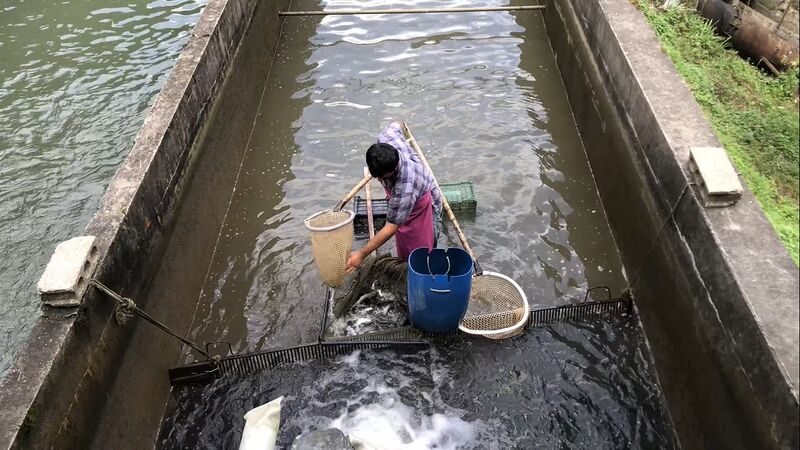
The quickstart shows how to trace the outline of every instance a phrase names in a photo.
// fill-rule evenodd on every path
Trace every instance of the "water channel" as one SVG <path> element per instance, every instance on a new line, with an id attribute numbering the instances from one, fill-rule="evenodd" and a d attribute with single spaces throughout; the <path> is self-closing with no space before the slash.
<path id="1" fill-rule="evenodd" d="M 192 332 L 199 341 L 229 340 L 237 352 L 305 341 L 320 315 L 307 313 L 320 305 L 325 293 L 311 260 L 310 241 L 301 220 L 336 203 L 362 176 L 365 149 L 392 118 L 404 118 L 414 131 L 441 182 L 473 181 L 477 190 L 478 212 L 461 220 L 483 267 L 508 275 L 520 283 L 535 307 L 554 306 L 582 299 L 587 287 L 606 284 L 617 294 L 625 285 L 621 266 L 541 19 L 531 11 L 519 16 L 507 13 L 412 16 L 339 16 L 287 19 L 267 86 L 243 86 L 263 99 L 207 276 Z M 442 247 L 459 245 L 452 230 L 440 238 Z M 317 2 L 295 2 L 293 8 L 318 8 Z M 324 5 L 345 8 L 347 1 Z"/>
<path id="2" fill-rule="evenodd" d="M 590 286 L 606 285 L 616 294 L 625 287 L 624 275 L 542 21 L 536 12 L 477 14 L 306 17 L 287 19 L 266 86 L 239 86 L 262 99 L 212 261 L 206 277 L 190 333 L 197 342 L 229 341 L 237 353 L 313 341 L 318 330 L 324 292 L 311 259 L 310 242 L 301 220 L 317 211 L 331 206 L 361 177 L 364 150 L 393 117 L 408 121 L 441 182 L 474 181 L 479 209 L 462 223 L 484 267 L 510 276 L 522 286 L 534 308 L 578 302 Z M 166 448 L 215 448 L 236 446 L 246 410 L 279 395 L 287 395 L 280 441 L 286 447 L 299 432 L 335 425 L 355 434 L 380 432 L 394 448 L 673 448 L 677 446 L 638 320 L 630 316 L 595 323 L 554 325 L 530 330 L 521 337 L 501 342 L 465 338 L 419 353 L 361 351 L 339 359 L 291 365 L 247 379 L 224 378 L 207 387 L 174 389 L 162 426 L 158 444 Z M 292 9 L 389 7 L 391 2 L 295 1 Z M 457 246 L 452 230 L 439 237 L 441 246 Z M 405 6 L 442 6 L 434 2 L 416 1 Z M 467 2 L 448 2 L 448 6 L 468 6 Z"/>

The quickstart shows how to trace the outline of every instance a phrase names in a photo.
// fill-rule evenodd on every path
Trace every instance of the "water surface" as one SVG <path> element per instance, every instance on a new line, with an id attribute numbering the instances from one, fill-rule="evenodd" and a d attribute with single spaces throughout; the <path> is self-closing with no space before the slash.
<path id="1" fill-rule="evenodd" d="M 132 145 L 134 136 L 199 16 L 206 0 L 164 0 L 131 2 L 88 0 L 64 0 L 60 1 L 26 0 L 0 3 L 0 255 L 0 376 L 5 372 L 14 353 L 38 317 L 38 296 L 35 285 L 57 243 L 81 233 L 93 214 L 106 186 Z"/>
<path id="2" fill-rule="evenodd" d="M 207 387 L 184 387 L 175 389 L 157 445 L 166 449 L 236 448 L 241 437 L 245 411 L 283 395 L 278 448 L 289 448 L 294 438 L 301 433 L 335 426 L 351 436 L 378 444 L 387 449 L 578 449 L 663 449 L 678 448 L 659 389 L 653 382 L 654 373 L 636 317 L 624 317 L 596 323 L 579 325 L 561 324 L 532 330 L 522 337 L 499 342 L 477 339 L 456 340 L 422 352 L 360 351 L 333 360 L 291 364 L 253 376 L 221 378 Z"/>

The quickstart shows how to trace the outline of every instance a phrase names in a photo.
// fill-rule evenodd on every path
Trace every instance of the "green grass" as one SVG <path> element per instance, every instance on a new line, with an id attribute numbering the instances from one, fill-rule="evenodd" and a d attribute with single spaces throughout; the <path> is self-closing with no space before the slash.
<path id="1" fill-rule="evenodd" d="M 777 77 L 764 74 L 754 66 L 738 56 L 725 39 L 716 35 L 711 26 L 691 8 L 679 7 L 663 11 L 655 7 L 656 0 L 635 0 L 661 41 L 662 48 L 669 56 L 691 90 L 736 167 L 760 203 L 770 221 L 796 264 L 798 264 L 800 224 L 798 209 L 798 179 L 800 139 L 800 118 L 798 114 L 798 67 Z"/>

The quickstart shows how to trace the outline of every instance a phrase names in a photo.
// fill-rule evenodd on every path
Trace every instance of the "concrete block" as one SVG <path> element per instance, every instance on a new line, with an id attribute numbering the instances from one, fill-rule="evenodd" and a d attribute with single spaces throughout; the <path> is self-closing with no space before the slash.
<path id="1" fill-rule="evenodd" d="M 94 236 L 79 236 L 58 244 L 44 272 L 40 278 L 37 286 L 42 302 L 50 306 L 59 307 L 70 307 L 79 305 L 97 263 L 98 253 Z"/>
<path id="2" fill-rule="evenodd" d="M 733 166 L 724 149 L 717 147 L 693 147 L 690 151 L 689 167 L 692 173 L 693 178 L 700 192 L 705 207 L 723 207 L 735 204 L 742 195 L 743 187 Z"/>

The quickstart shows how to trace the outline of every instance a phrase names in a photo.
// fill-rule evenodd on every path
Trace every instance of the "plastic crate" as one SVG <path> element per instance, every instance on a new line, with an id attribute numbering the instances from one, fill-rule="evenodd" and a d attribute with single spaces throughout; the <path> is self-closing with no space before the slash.
<path id="1" fill-rule="evenodd" d="M 474 192 L 474 184 L 471 182 L 460 182 L 440 185 L 441 189 L 454 212 L 465 213 L 467 217 L 476 210 L 477 204 Z M 354 224 L 356 239 L 362 239 L 368 237 L 367 213 L 366 208 L 366 200 L 359 196 L 355 196 L 353 202 L 355 213 Z M 375 232 L 377 233 L 385 224 L 388 211 L 388 200 L 384 198 L 382 199 L 373 199 L 372 203 Z"/>
<path id="2" fill-rule="evenodd" d="M 354 225 L 355 239 L 361 239 L 369 238 L 368 224 L 366 204 L 366 200 L 359 196 L 353 198 L 355 212 Z M 388 201 L 385 199 L 373 199 L 372 204 L 375 234 L 385 225 L 388 208 Z"/>
<path id="3" fill-rule="evenodd" d="M 477 206 L 477 202 L 475 194 L 474 184 L 469 181 L 457 183 L 445 184 L 440 185 L 442 191 L 450 206 L 453 211 L 461 211 L 476 210 Z"/>
<path id="4" fill-rule="evenodd" d="M 374 218 L 386 218 L 388 211 L 388 203 L 387 199 L 372 199 L 372 210 Z M 367 216 L 366 200 L 360 196 L 356 196 L 354 199 L 355 214 L 356 218 L 363 217 L 365 220 Z"/>

